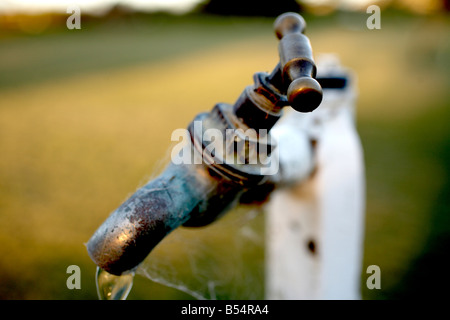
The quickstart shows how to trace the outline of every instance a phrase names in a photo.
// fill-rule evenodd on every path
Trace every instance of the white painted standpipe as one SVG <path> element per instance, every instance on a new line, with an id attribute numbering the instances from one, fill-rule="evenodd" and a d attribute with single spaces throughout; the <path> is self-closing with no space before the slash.
<path id="1" fill-rule="evenodd" d="M 293 182 L 291 186 L 277 190 L 272 195 L 267 207 L 266 230 L 267 234 L 266 249 L 266 299 L 360 299 L 360 281 L 362 266 L 364 233 L 365 187 L 363 153 L 359 137 L 355 128 L 356 79 L 349 71 L 341 67 L 337 58 L 331 54 L 317 58 L 318 77 L 346 76 L 348 80 L 345 89 L 324 89 L 323 101 L 319 108 L 308 114 L 293 112 L 286 114 L 271 132 L 279 142 L 280 173 L 278 179 Z M 313 140 L 315 147 L 310 149 Z"/>

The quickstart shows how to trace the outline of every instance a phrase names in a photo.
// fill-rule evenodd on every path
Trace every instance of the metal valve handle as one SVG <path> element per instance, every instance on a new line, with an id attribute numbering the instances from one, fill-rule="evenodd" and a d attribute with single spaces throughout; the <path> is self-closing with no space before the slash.
<path id="1" fill-rule="evenodd" d="M 278 17 L 274 23 L 275 34 L 280 40 L 279 46 L 280 66 L 284 85 L 287 89 L 286 92 L 289 103 L 295 110 L 302 112 L 310 112 L 316 109 L 321 103 L 323 94 L 322 89 L 318 81 L 314 79 L 316 75 L 316 67 L 313 58 L 311 45 L 309 39 L 303 34 L 306 24 L 303 18 L 299 15 L 295 13 L 285 13 Z"/>

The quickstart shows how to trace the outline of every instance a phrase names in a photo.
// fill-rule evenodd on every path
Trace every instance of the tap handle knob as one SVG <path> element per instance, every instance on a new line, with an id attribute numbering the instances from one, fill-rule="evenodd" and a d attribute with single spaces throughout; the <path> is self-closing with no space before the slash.
<path id="1" fill-rule="evenodd" d="M 280 66 L 288 100 L 291 106 L 296 110 L 302 112 L 310 112 L 316 109 L 321 103 L 323 93 L 320 85 L 315 78 L 317 69 L 313 58 L 311 45 L 309 40 L 303 33 L 306 26 L 305 20 L 298 14 L 294 13 L 285 13 L 278 17 L 274 23 L 275 35 L 280 39 L 279 46 Z"/>

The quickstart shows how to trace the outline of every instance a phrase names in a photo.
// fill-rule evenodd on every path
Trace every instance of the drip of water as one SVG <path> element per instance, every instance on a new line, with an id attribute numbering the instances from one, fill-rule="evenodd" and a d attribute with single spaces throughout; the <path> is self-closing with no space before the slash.
<path id="1" fill-rule="evenodd" d="M 109 273 L 101 268 L 97 267 L 96 278 L 97 292 L 100 300 L 126 300 L 127 297 L 131 289 L 133 284 L 134 272 L 128 272 L 118 276 Z"/>

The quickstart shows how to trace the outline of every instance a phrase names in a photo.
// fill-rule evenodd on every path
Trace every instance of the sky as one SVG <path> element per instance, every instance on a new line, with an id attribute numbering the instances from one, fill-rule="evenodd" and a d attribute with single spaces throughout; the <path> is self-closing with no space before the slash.
<path id="1" fill-rule="evenodd" d="M 78 6 L 82 11 L 84 10 L 91 11 L 109 7 L 114 4 L 120 2 L 139 9 L 148 10 L 167 10 L 180 13 L 186 12 L 202 0 L 128 0 L 124 1 L 114 0 L 0 0 L 0 11 L 5 12 L 25 11 L 30 12 L 56 11 L 61 12 L 66 12 L 67 8 L 71 6 Z"/>

